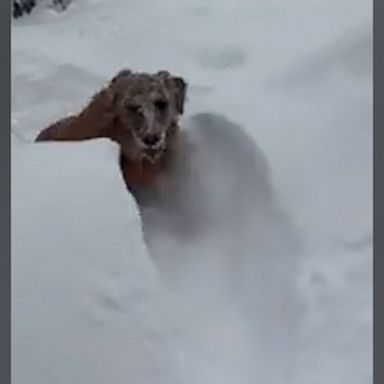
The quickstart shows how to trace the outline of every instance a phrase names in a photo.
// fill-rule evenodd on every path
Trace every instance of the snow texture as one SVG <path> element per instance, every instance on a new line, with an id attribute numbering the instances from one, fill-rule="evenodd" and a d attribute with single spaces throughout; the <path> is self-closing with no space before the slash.
<path id="1" fill-rule="evenodd" d="M 79 145 L 33 145 L 13 147 L 12 202 L 12 282 L 12 347 L 13 381 L 18 383 L 39 382 L 104 383 L 108 382 L 175 383 L 176 370 L 173 366 L 169 344 L 173 334 L 161 313 L 166 309 L 166 303 L 162 306 L 162 288 L 142 240 L 139 217 L 135 203 L 125 192 L 117 165 L 117 149 L 110 143 L 93 142 Z"/>
<path id="2" fill-rule="evenodd" d="M 372 382 L 372 6 L 363 0 L 223 0 L 201 1 L 77 0 L 63 13 L 44 7 L 12 23 L 12 379 L 17 384 L 91 383 L 270 384 L 367 384 Z M 121 67 L 153 71 L 165 68 L 188 79 L 189 95 L 183 127 L 189 140 L 179 186 L 166 201 L 140 212 L 125 189 L 117 165 L 117 147 L 104 139 L 86 143 L 31 143 L 38 131 L 55 119 L 80 108 Z"/>

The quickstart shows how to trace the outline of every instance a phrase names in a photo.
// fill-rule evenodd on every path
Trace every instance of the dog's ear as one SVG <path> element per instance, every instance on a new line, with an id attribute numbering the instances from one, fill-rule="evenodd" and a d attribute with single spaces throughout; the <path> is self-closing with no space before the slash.
<path id="1" fill-rule="evenodd" d="M 129 77 L 132 73 L 132 71 L 128 69 L 122 69 L 111 79 L 110 84 L 111 85 L 115 84 L 121 79 Z"/>
<path id="2" fill-rule="evenodd" d="M 183 114 L 184 110 L 184 106 L 186 99 L 187 84 L 182 77 L 171 77 L 171 79 L 174 84 L 174 89 L 176 104 L 177 109 L 180 114 Z"/>
<path id="3" fill-rule="evenodd" d="M 111 106 L 115 106 L 119 98 L 121 85 L 121 80 L 123 80 L 129 78 L 133 73 L 131 70 L 127 69 L 122 69 L 111 79 L 108 85 L 105 90 L 106 90 L 107 99 Z"/>
<path id="4" fill-rule="evenodd" d="M 168 84 L 169 89 L 173 94 L 175 98 L 176 106 L 177 110 L 181 115 L 184 111 L 184 105 L 186 100 L 187 84 L 182 77 L 172 76 L 168 71 L 162 70 L 157 73 L 157 76 L 164 79 L 165 83 Z"/>

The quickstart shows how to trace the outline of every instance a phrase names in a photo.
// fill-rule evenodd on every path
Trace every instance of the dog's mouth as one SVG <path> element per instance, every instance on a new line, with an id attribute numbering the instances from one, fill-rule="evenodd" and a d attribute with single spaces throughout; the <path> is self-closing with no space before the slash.
<path id="1" fill-rule="evenodd" d="M 155 149 L 151 148 L 143 148 L 142 153 L 142 159 L 145 161 L 147 161 L 152 164 L 156 163 L 161 157 L 164 152 L 164 148 L 159 148 Z"/>
<path id="2" fill-rule="evenodd" d="M 152 135 L 147 135 L 143 137 L 138 137 L 136 138 L 141 149 L 142 159 L 151 163 L 156 163 L 161 157 L 165 150 L 166 144 L 166 134 L 155 135 L 151 134 Z"/>
<path id="3" fill-rule="evenodd" d="M 143 161 L 152 164 L 154 164 L 160 160 L 166 149 L 167 141 L 167 131 L 158 133 L 154 132 L 146 132 L 141 134 L 136 131 L 133 131 L 132 134 L 134 140 L 137 148 L 137 154 L 139 158 Z"/>

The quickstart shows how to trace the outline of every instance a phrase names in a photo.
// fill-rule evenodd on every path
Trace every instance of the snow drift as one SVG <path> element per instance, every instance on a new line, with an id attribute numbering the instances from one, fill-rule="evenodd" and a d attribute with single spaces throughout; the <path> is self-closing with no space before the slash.
<path id="1" fill-rule="evenodd" d="M 133 382 L 146 384 L 165 383 L 177 383 L 177 367 L 174 352 L 170 347 L 173 330 L 166 316 L 166 303 L 157 274 L 148 256 L 142 237 L 138 212 L 133 199 L 126 193 L 117 165 L 117 148 L 108 142 L 91 142 L 81 144 L 17 145 L 13 146 L 12 170 L 12 381 L 18 383 L 120 383 Z"/>

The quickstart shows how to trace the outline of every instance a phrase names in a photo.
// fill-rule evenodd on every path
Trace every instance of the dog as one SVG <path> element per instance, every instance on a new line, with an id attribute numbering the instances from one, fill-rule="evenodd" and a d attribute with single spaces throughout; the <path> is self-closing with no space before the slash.
<path id="1" fill-rule="evenodd" d="M 184 111 L 184 106 L 186 98 L 187 84 L 182 77 L 174 76 L 163 70 L 153 74 L 132 71 L 127 69 L 123 69 L 113 77 L 107 86 L 94 95 L 86 107 L 79 113 L 64 118 L 52 124 L 40 132 L 36 139 L 37 142 L 46 141 L 75 141 L 99 138 L 109 138 L 120 146 L 120 167 L 126 186 L 138 199 L 160 190 L 174 157 L 177 153 L 180 141 L 180 129 L 179 120 Z"/>

